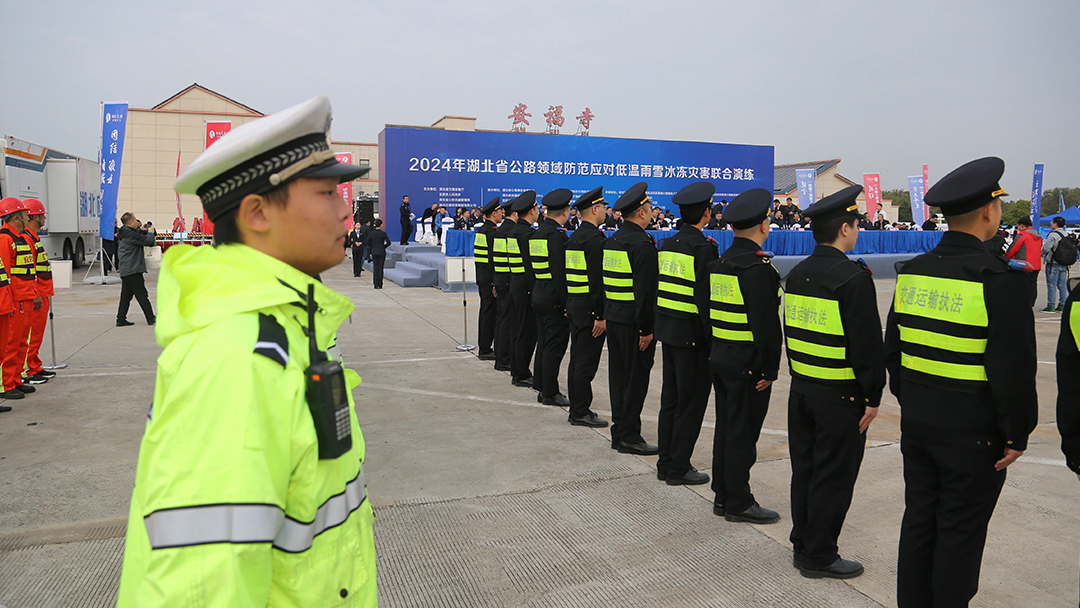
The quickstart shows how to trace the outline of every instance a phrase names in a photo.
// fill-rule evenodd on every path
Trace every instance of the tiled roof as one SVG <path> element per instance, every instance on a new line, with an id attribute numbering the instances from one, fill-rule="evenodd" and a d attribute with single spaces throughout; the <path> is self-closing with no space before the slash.
<path id="1" fill-rule="evenodd" d="M 779 194 L 789 192 L 795 189 L 797 185 L 796 169 L 808 169 L 812 168 L 816 169 L 816 175 L 819 175 L 825 171 L 839 164 L 842 159 L 833 159 L 803 163 L 782 165 L 775 166 L 774 171 L 774 193 Z"/>

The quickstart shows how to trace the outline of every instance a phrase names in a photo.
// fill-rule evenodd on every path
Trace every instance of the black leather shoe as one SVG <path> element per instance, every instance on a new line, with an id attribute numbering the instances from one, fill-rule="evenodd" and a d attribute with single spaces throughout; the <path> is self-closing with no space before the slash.
<path id="1" fill-rule="evenodd" d="M 0 405 L 0 413 L 12 411 L 13 408 L 10 406 L 6 406 Z"/>
<path id="2" fill-rule="evenodd" d="M 551 397 L 542 397 L 541 404 L 562 407 L 569 407 L 570 403 L 567 397 L 560 393 L 558 393 Z"/>
<path id="3" fill-rule="evenodd" d="M 117 320 L 116 325 L 118 327 L 130 326 L 134 325 L 134 322 L 129 321 L 125 319 L 123 320 Z"/>
<path id="4" fill-rule="evenodd" d="M 730 522 L 744 522 L 756 524 L 771 524 L 779 521 L 780 515 L 776 512 L 765 508 L 756 503 L 741 513 L 726 513 L 725 519 Z"/>
<path id="5" fill-rule="evenodd" d="M 713 502 L 713 511 L 714 515 L 722 517 L 725 516 L 725 509 L 724 504 Z"/>
<path id="6" fill-rule="evenodd" d="M 795 569 L 800 569 L 803 567 L 803 563 L 805 559 L 803 555 L 797 552 L 793 552 L 792 565 Z"/>
<path id="7" fill-rule="evenodd" d="M 147 320 L 147 325 L 150 326 L 154 326 L 156 323 L 156 316 Z"/>
<path id="8" fill-rule="evenodd" d="M 593 413 L 591 412 L 585 416 L 579 418 L 569 417 L 568 420 L 571 425 L 578 426 L 583 426 L 593 428 L 604 428 L 608 426 L 608 421 L 599 418 Z"/>
<path id="9" fill-rule="evenodd" d="M 656 445 L 652 445 L 643 441 L 639 443 L 629 443 L 620 441 L 617 448 L 618 452 L 649 456 L 650 455 L 656 455 L 659 453 L 659 449 Z"/>
<path id="10" fill-rule="evenodd" d="M 0 398 L 13 400 L 22 399 L 26 397 L 21 391 L 14 389 L 1 393 L 0 394 Z"/>
<path id="11" fill-rule="evenodd" d="M 522 387 L 533 388 L 533 377 L 529 376 L 528 378 L 522 380 L 512 379 L 512 384 L 515 386 Z"/>
<path id="12" fill-rule="evenodd" d="M 839 558 L 831 564 L 821 568 L 809 568 L 803 565 L 799 569 L 803 577 L 816 579 L 822 578 L 848 579 L 860 576 L 864 572 L 864 568 L 860 562 Z"/>
<path id="13" fill-rule="evenodd" d="M 667 473 L 659 470 L 657 470 L 657 479 L 660 481 L 665 481 L 667 477 Z"/>
<path id="14" fill-rule="evenodd" d="M 502 365 L 496 364 L 494 367 L 495 371 L 501 371 L 506 372 L 511 370 L 511 367 L 508 365 Z"/>
<path id="15" fill-rule="evenodd" d="M 484 361 L 492 361 L 496 359 L 494 353 L 483 353 L 478 355 L 479 360 Z"/>
<path id="16" fill-rule="evenodd" d="M 691 467 L 684 475 L 676 477 L 668 475 L 666 479 L 667 485 L 675 486 L 676 485 L 701 485 L 709 482 L 711 478 L 707 474 L 699 472 L 695 468 Z"/>
<path id="17" fill-rule="evenodd" d="M 36 388 L 25 384 L 23 384 L 16 387 L 16 390 L 26 394 L 32 393 L 36 392 Z"/>

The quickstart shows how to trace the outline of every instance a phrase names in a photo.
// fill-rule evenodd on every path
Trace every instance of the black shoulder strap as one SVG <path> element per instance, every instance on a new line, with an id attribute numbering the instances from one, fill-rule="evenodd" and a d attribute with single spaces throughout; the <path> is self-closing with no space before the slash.
<path id="1" fill-rule="evenodd" d="M 263 313 L 259 313 L 259 336 L 254 348 L 254 352 L 267 357 L 285 367 L 289 359 L 289 347 L 287 335 L 284 329 L 274 317 Z"/>
<path id="2" fill-rule="evenodd" d="M 822 286 L 831 293 L 854 278 L 870 271 L 858 262 L 847 260 L 838 263 L 823 274 L 819 280 Z"/>

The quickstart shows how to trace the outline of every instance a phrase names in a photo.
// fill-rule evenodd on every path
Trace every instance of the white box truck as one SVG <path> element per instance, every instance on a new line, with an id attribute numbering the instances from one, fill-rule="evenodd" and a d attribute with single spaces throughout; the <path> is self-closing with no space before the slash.
<path id="1" fill-rule="evenodd" d="M 35 198 L 42 202 L 47 212 L 46 228 L 39 234 L 49 258 L 71 260 L 77 269 L 96 256 L 101 244 L 99 236 L 100 180 L 101 172 L 97 162 L 61 152 L 5 134 L 0 159 L 0 197 Z"/>

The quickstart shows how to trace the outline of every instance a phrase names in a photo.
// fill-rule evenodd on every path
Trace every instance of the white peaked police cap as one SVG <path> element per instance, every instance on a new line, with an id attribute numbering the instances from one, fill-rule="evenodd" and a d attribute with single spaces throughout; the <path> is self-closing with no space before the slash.
<path id="1" fill-rule="evenodd" d="M 368 168 L 338 162 L 329 146 L 328 135 L 332 115 L 329 97 L 321 95 L 275 114 L 247 123 L 228 133 L 200 155 L 175 181 L 174 188 L 178 194 L 198 194 L 210 220 L 214 221 L 236 208 L 245 196 L 265 192 L 299 177 L 335 177 L 340 182 L 350 181 L 367 173 Z"/>

